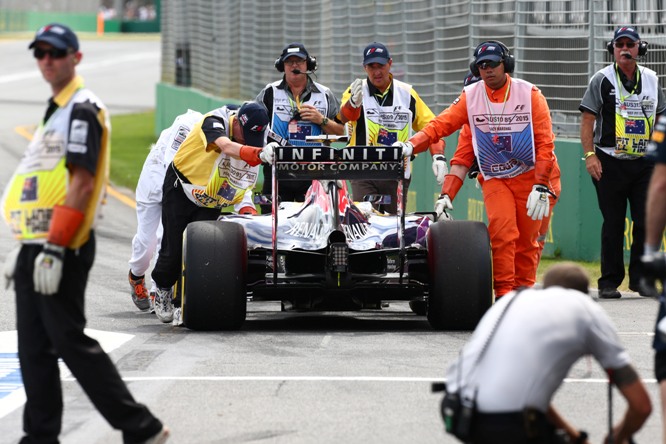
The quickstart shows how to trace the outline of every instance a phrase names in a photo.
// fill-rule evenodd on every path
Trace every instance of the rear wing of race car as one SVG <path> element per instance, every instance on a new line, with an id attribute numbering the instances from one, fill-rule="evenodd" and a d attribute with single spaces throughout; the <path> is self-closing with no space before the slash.
<path id="1" fill-rule="evenodd" d="M 400 148 L 389 146 L 350 146 L 339 149 L 326 146 L 314 146 L 298 147 L 288 146 L 275 148 L 275 177 L 279 180 L 330 180 L 345 179 L 402 180 L 404 173 L 405 162 Z"/>
<path id="2" fill-rule="evenodd" d="M 401 261 L 404 261 L 404 249 L 405 203 L 403 182 L 407 160 L 403 157 L 401 148 L 390 146 L 349 146 L 342 148 L 335 148 L 325 145 L 319 146 L 280 146 L 275 148 L 272 169 L 272 208 L 273 228 L 272 232 L 273 254 L 273 264 L 277 263 L 277 239 L 279 182 L 297 180 L 330 180 L 327 191 L 331 199 L 335 222 L 339 226 L 337 181 L 366 179 L 379 180 L 390 180 L 398 182 L 398 192 L 397 213 L 400 225 L 398 232 Z M 330 139 L 318 141 L 330 145 Z M 274 268 L 274 279 L 277 278 L 277 268 Z"/>

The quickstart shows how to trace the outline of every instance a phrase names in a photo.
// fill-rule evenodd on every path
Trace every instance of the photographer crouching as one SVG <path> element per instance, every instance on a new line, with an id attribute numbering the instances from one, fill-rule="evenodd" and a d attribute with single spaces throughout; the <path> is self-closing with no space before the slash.
<path id="1" fill-rule="evenodd" d="M 651 412 L 651 403 L 647 392 L 618 338 L 617 331 L 604 310 L 587 295 L 589 280 L 584 270 L 576 264 L 562 263 L 551 267 L 544 277 L 543 289 L 517 290 L 506 295 L 487 311 L 456 361 L 449 367 L 446 377 L 446 395 L 442 404 L 442 413 L 447 431 L 463 442 L 477 444 L 531 444 L 588 443 L 588 435 L 568 423 L 551 404 L 551 400 L 572 366 L 580 357 L 591 354 L 607 372 L 610 380 L 618 389 L 627 402 L 627 411 L 604 441 L 615 444 L 631 443 L 633 434 L 640 429 Z"/>

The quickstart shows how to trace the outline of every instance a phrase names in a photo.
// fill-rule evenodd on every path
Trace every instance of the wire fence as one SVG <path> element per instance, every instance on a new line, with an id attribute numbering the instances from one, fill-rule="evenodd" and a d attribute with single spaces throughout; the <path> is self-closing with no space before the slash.
<path id="1" fill-rule="evenodd" d="M 355 77 L 364 76 L 361 51 L 371 41 L 380 41 L 387 45 L 393 58 L 393 73 L 396 78 L 412 84 L 436 114 L 446 107 L 459 95 L 474 47 L 485 39 L 501 39 L 512 51 L 516 60 L 515 75 L 539 86 L 549 102 L 556 134 L 560 137 L 579 137 L 579 105 L 590 76 L 612 60 L 605 47 L 617 25 L 636 24 L 643 40 L 649 41 L 648 53 L 640 63 L 659 74 L 662 86 L 666 83 L 666 0 L 553 0 L 547 1 L 507 0 L 294 0 L 161 0 L 162 61 L 162 82 L 192 87 L 218 98 L 252 99 L 266 84 L 281 76 L 272 65 L 286 43 L 301 41 L 318 61 L 317 81 L 329 86 L 339 97 Z M 36 2 L 21 0 L 0 0 L 0 14 L 25 9 L 69 13 L 97 10 L 101 3 L 87 0 L 51 0 Z"/>

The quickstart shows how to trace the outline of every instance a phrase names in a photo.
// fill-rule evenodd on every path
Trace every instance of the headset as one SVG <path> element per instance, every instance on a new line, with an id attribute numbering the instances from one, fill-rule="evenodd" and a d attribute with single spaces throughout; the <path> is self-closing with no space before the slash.
<path id="1" fill-rule="evenodd" d="M 638 56 L 641 57 L 646 55 L 648 51 L 648 41 L 644 41 L 640 40 L 638 44 Z M 609 54 L 614 55 L 614 41 L 612 40 L 607 43 L 606 48 L 609 53 Z"/>
<path id="2" fill-rule="evenodd" d="M 309 73 L 314 72 L 317 68 L 317 61 L 315 57 L 309 55 L 307 51 L 303 45 L 299 43 L 292 43 L 284 48 L 280 56 L 275 60 L 274 65 L 276 69 L 280 72 L 284 72 L 284 60 L 288 55 L 288 50 L 295 48 L 302 48 L 308 55 L 306 61 L 307 63 L 306 68 Z"/>
<path id="3" fill-rule="evenodd" d="M 470 64 L 470 71 L 474 76 L 479 77 L 480 75 L 479 70 L 476 64 L 477 53 L 483 45 L 491 44 L 495 44 L 499 46 L 502 51 L 502 57 L 501 61 L 503 62 L 504 66 L 505 73 L 512 74 L 515 68 L 515 59 L 506 45 L 499 41 L 495 40 L 489 40 L 483 42 L 476 47 L 474 51 L 474 60 Z"/>

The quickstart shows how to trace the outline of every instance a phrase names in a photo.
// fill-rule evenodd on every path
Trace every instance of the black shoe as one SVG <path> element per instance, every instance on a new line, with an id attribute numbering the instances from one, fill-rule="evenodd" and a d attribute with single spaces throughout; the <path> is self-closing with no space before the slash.
<path id="1" fill-rule="evenodd" d="M 648 278 L 642 278 L 638 284 L 630 283 L 629 288 L 632 291 L 639 293 L 640 296 L 647 297 L 656 298 L 660 296 L 655 286 L 655 283 L 653 279 L 651 280 Z"/>
<path id="2" fill-rule="evenodd" d="M 621 294 L 617 289 L 611 288 L 603 288 L 598 291 L 599 298 L 606 299 L 617 299 L 621 298 Z"/>

